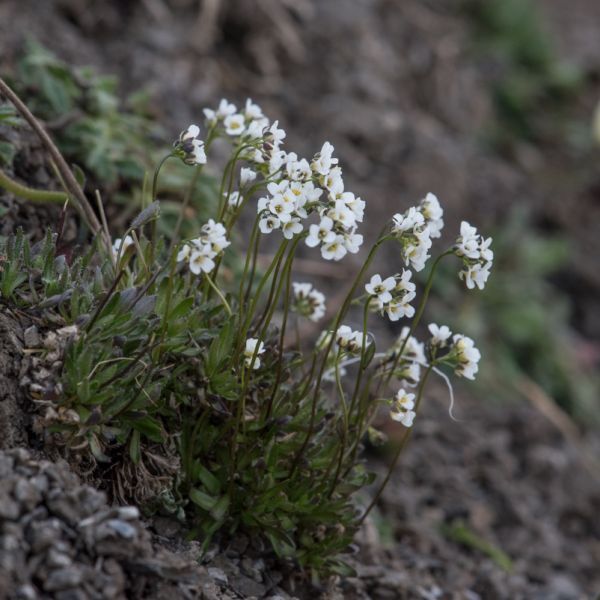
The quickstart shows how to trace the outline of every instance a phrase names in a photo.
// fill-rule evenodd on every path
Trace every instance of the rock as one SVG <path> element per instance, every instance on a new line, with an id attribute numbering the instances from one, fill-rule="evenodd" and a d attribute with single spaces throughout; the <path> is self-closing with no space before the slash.
<path id="1" fill-rule="evenodd" d="M 234 591 L 243 597 L 252 596 L 257 596 L 261 598 L 265 595 L 267 590 L 264 585 L 244 575 L 240 574 L 230 579 L 230 586 Z"/>
<path id="2" fill-rule="evenodd" d="M 228 577 L 222 569 L 215 567 L 209 567 L 207 570 L 209 575 L 213 580 L 222 585 L 228 585 Z"/>
<path id="3" fill-rule="evenodd" d="M 83 574 L 80 568 L 76 566 L 70 566 L 64 568 L 58 569 L 51 572 L 44 584 L 44 589 L 47 591 L 58 591 L 73 588 L 81 583 L 83 579 Z"/>
<path id="4" fill-rule="evenodd" d="M 30 349 L 33 348 L 39 348 L 41 345 L 41 339 L 37 328 L 34 324 L 23 331 L 25 347 Z"/>

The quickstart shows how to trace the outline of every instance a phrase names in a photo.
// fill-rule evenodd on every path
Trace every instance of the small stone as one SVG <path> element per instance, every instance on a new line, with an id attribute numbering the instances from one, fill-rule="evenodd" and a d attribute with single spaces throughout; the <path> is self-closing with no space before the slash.
<path id="1" fill-rule="evenodd" d="M 132 539 L 136 537 L 137 531 L 133 526 L 126 522 L 121 520 L 116 519 L 112 519 L 106 523 L 107 527 L 113 530 L 121 537 L 127 539 Z"/>
<path id="2" fill-rule="evenodd" d="M 231 577 L 230 585 L 233 590 L 243 597 L 252 596 L 257 596 L 262 598 L 265 594 L 267 588 L 262 584 L 250 578 L 240 574 L 232 578 Z"/>
<path id="3" fill-rule="evenodd" d="M 17 600 L 36 600 L 39 596 L 35 589 L 32 585 L 27 584 L 20 587 L 16 590 L 16 596 Z"/>
<path id="4" fill-rule="evenodd" d="M 47 563 L 49 567 L 54 568 L 66 567 L 72 564 L 72 560 L 68 555 L 53 548 L 48 552 L 47 559 Z"/>
<path id="5" fill-rule="evenodd" d="M 83 574 L 81 570 L 74 566 L 64 568 L 52 571 L 44 584 L 45 591 L 60 591 L 75 587 L 81 583 L 83 579 Z"/>
<path id="6" fill-rule="evenodd" d="M 228 584 L 228 577 L 222 569 L 214 567 L 208 567 L 208 573 L 212 579 L 216 581 L 221 584 L 226 585 Z"/>
<path id="7" fill-rule="evenodd" d="M 37 327 L 33 325 L 23 331 L 25 347 L 29 348 L 39 348 L 41 345 L 41 339 Z"/>
<path id="8" fill-rule="evenodd" d="M 33 510 L 35 506 L 41 502 L 41 493 L 31 481 L 24 479 L 19 479 L 16 484 L 13 493 L 15 497 L 28 511 Z"/>

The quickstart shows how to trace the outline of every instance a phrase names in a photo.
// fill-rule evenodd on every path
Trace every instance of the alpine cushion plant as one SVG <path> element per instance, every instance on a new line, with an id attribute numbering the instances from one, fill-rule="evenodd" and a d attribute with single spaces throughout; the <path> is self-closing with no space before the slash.
<path id="1" fill-rule="evenodd" d="M 434 240 L 442 235 L 443 209 L 432 193 L 416 206 L 393 216 L 376 239 L 342 303 L 317 340 L 290 339 L 291 321 L 320 321 L 325 315 L 326 297 L 309 282 L 293 282 L 294 258 L 300 243 L 316 250 L 323 260 L 338 261 L 361 248 L 365 201 L 345 189 L 341 166 L 328 141 L 310 160 L 283 149 L 284 131 L 249 99 L 241 110 L 224 99 L 216 109 L 205 109 L 205 137 L 197 125 L 187 127 L 155 170 L 151 203 L 109 249 L 100 244 L 73 268 L 60 261 L 50 232 L 41 255 L 35 257 L 21 236 L 7 242 L 0 274 L 1 300 L 24 307 L 43 304 L 44 285 L 60 296 L 54 305 L 63 325 L 76 327 L 65 346 L 60 378 L 51 389 L 36 390 L 52 409 L 43 421 L 71 452 L 88 452 L 95 461 L 111 463 L 121 496 L 132 495 L 146 504 L 174 510 L 204 542 L 241 530 L 267 538 L 276 553 L 318 573 L 348 572 L 341 558 L 390 476 L 379 485 L 369 508 L 361 506 L 358 492 L 375 481 L 360 458 L 363 439 L 374 436 L 373 420 L 383 406 L 405 430 L 390 470 L 395 466 L 418 414 L 428 376 L 447 366 L 463 377 L 474 378 L 480 356 L 471 339 L 431 323 L 426 343 L 415 337 L 439 262 L 452 254 L 460 259 L 465 286 L 483 288 L 493 260 L 490 242 L 465 222 L 455 244 L 439 254 L 431 264 L 427 282 L 418 299 L 412 272 L 426 268 Z M 168 159 L 180 159 L 201 176 L 214 141 L 220 138 L 231 144 L 231 155 L 222 172 L 217 210 L 192 239 L 159 241 L 155 225 L 160 216 L 160 169 Z M 397 340 L 388 349 L 380 349 L 368 326 L 371 318 L 408 321 Z M 382 244 L 398 244 L 401 262 L 395 274 L 366 276 Z M 266 236 L 278 236 L 272 260 L 262 271 L 256 266 L 261 243 Z M 236 226 L 243 210 L 253 217 L 248 235 L 237 235 Z M 39 281 L 29 275 L 43 263 L 45 276 Z M 243 257 L 237 269 L 231 266 L 237 256 Z"/>

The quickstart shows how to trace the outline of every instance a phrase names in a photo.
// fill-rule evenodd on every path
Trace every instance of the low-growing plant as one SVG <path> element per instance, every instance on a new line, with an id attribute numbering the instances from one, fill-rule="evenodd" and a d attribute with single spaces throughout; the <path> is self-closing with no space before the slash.
<path id="1" fill-rule="evenodd" d="M 93 250 L 78 260 L 59 252 L 55 235 L 49 233 L 43 245 L 34 251 L 20 233 L 6 244 L 0 277 L 1 300 L 24 309 L 47 307 L 62 317 L 60 335 L 68 336 L 58 382 L 36 391 L 38 401 L 46 403 L 45 424 L 73 452 L 84 452 L 109 469 L 121 493 L 166 506 L 188 520 L 192 533 L 208 543 L 217 531 L 225 535 L 241 530 L 267 539 L 276 553 L 318 573 L 349 571 L 340 557 L 348 548 L 358 527 L 376 502 L 410 436 L 430 374 L 449 367 L 459 376 L 474 379 L 481 356 L 470 338 L 431 323 L 425 343 L 415 338 L 439 263 L 453 256 L 460 260 L 460 277 L 469 289 L 484 287 L 492 264 L 491 242 L 464 221 L 455 243 L 430 261 L 431 240 L 441 237 L 443 210 L 434 194 L 386 222 L 332 317 L 315 341 L 288 335 L 292 319 L 319 321 L 326 315 L 326 297 L 310 283 L 294 281 L 294 259 L 302 243 L 329 262 L 360 251 L 365 202 L 346 189 L 333 146 L 326 142 L 309 161 L 282 149 L 285 132 L 249 99 L 241 110 L 223 99 L 216 110 L 205 109 L 206 134 L 203 140 L 196 124 L 185 129 L 155 171 L 151 193 L 153 201 L 108 250 L 99 234 Z M 193 238 L 167 243 L 159 236 L 161 170 L 165 164 L 178 159 L 200 174 L 217 138 L 231 144 L 231 156 L 222 171 L 218 207 Z M 368 507 L 361 507 L 357 494 L 375 480 L 361 459 L 362 443 L 380 409 L 386 409 L 405 431 L 386 477 L 380 482 Z M 381 317 L 408 323 L 391 347 L 379 348 L 368 322 Z M 399 261 L 387 275 L 369 273 L 381 245 L 395 244 Z M 262 271 L 257 268 L 257 257 L 266 237 L 276 238 L 274 256 Z M 418 300 L 413 274 L 429 266 L 429 276 Z M 234 237 L 242 212 L 251 214 L 251 230 Z M 225 257 L 236 253 L 244 266 L 238 271 L 226 269 Z"/>

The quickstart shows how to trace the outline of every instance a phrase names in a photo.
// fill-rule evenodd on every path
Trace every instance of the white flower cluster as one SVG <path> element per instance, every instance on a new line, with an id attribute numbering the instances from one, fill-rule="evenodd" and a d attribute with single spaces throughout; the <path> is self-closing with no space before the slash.
<path id="1" fill-rule="evenodd" d="M 460 235 L 455 244 L 455 254 L 463 260 L 464 269 L 459 274 L 460 278 L 464 280 L 468 288 L 473 289 L 476 285 L 479 289 L 483 289 L 488 279 L 493 262 L 494 254 L 490 247 L 492 241 L 491 237 L 486 239 L 478 233 L 476 228 L 472 226 L 464 220 L 461 224 Z"/>
<path id="2" fill-rule="evenodd" d="M 415 394 L 406 392 L 402 387 L 397 393 L 393 400 L 390 415 L 392 419 L 401 423 L 408 428 L 412 426 L 416 415 L 414 410 L 415 406 Z"/>
<path id="3" fill-rule="evenodd" d="M 351 354 L 360 354 L 362 350 L 363 341 L 366 349 L 369 345 L 369 340 L 367 336 L 366 340 L 362 332 L 352 330 L 349 326 L 343 325 L 336 330 L 335 341 L 339 349 L 343 350 Z"/>
<path id="4" fill-rule="evenodd" d="M 481 353 L 474 345 L 474 341 L 470 338 L 461 334 L 455 334 L 453 337 L 453 346 L 450 352 L 450 356 L 453 356 L 456 361 L 455 373 L 460 376 L 473 380 L 478 370 L 478 363 L 481 357 Z"/>
<path id="5" fill-rule="evenodd" d="M 416 286 L 411 280 L 412 276 L 412 272 L 403 268 L 402 273 L 382 279 L 381 275 L 376 274 L 371 277 L 370 282 L 365 285 L 365 289 L 368 294 L 375 298 L 374 306 L 381 314 L 386 313 L 390 321 L 396 321 L 403 317 L 411 318 L 415 313 L 415 309 L 410 303 L 416 296 Z"/>
<path id="6" fill-rule="evenodd" d="M 119 255 L 123 256 L 128 247 L 134 244 L 133 238 L 129 234 L 122 239 L 118 238 L 115 239 L 112 246 L 112 253 L 115 260 Z"/>
<path id="7" fill-rule="evenodd" d="M 263 342 L 255 338 L 247 338 L 244 351 L 244 357 L 245 365 L 248 367 L 252 366 L 254 370 L 259 369 L 261 364 L 259 356 L 263 354 L 265 350 Z M 254 363 L 252 361 L 254 356 Z"/>
<path id="8" fill-rule="evenodd" d="M 176 152 L 180 153 L 181 158 L 186 164 L 195 165 L 205 164 L 207 160 L 204 147 L 204 142 L 198 138 L 201 129 L 196 125 L 192 124 L 180 134 L 179 138 L 175 143 Z"/>
<path id="9" fill-rule="evenodd" d="M 316 322 L 320 320 L 325 314 L 326 310 L 324 294 L 315 289 L 311 283 L 302 283 L 292 282 L 294 299 L 292 309 L 299 314 L 306 317 L 310 320 Z"/>
<path id="10" fill-rule="evenodd" d="M 393 220 L 392 231 L 400 242 L 402 247 L 402 257 L 406 264 L 418 271 L 422 270 L 430 256 L 428 252 L 432 245 L 432 238 L 440 238 L 443 225 L 443 210 L 436 196 L 428 192 L 426 197 L 421 201 L 418 207 L 412 207 L 403 213 L 394 215 Z"/>
<path id="11" fill-rule="evenodd" d="M 217 223 L 211 218 L 201 229 L 200 236 L 185 243 L 177 254 L 177 262 L 187 261 L 191 272 L 197 275 L 202 272 L 209 273 L 214 269 L 215 265 L 214 259 L 221 254 L 230 244 L 226 236 L 226 230 L 222 223 Z"/>
<path id="12" fill-rule="evenodd" d="M 250 146 L 242 156 L 253 168 L 243 168 L 240 174 L 240 186 L 255 180 L 258 171 L 268 180 L 268 195 L 259 199 L 257 209 L 260 216 L 259 227 L 262 234 L 268 234 L 279 228 L 286 239 L 291 239 L 305 230 L 305 221 L 313 212 L 319 215 L 319 223 L 310 225 L 306 242 L 309 247 L 319 247 L 325 260 L 341 260 L 348 252 L 357 253 L 364 237 L 356 232 L 358 225 L 363 219 L 365 202 L 351 192 L 345 191 L 341 168 L 333 155 L 334 147 L 326 141 L 310 162 L 293 152 L 287 152 L 280 147 L 287 134 L 276 122 L 272 123 L 264 116 L 260 107 L 248 99 L 244 109 L 238 112 L 236 106 L 223 99 L 216 110 L 208 109 L 203 110 L 210 127 L 219 127 L 237 143 Z"/>
<path id="13" fill-rule="evenodd" d="M 432 355 L 434 359 L 441 358 L 443 362 L 447 363 L 453 366 L 457 375 L 473 380 L 478 370 L 478 364 L 481 357 L 480 351 L 476 348 L 472 339 L 461 334 L 452 335 L 452 331 L 445 325 L 441 327 L 432 322 L 428 327 L 431 337 L 429 343 L 432 349 Z M 439 358 L 438 352 L 447 348 L 446 354 Z"/>

